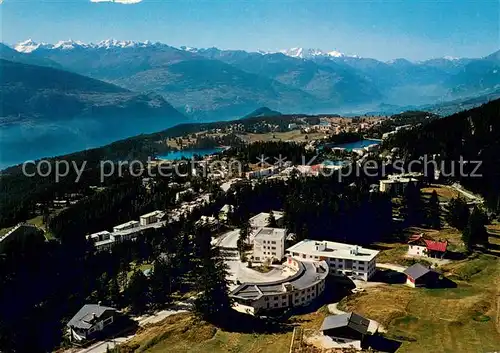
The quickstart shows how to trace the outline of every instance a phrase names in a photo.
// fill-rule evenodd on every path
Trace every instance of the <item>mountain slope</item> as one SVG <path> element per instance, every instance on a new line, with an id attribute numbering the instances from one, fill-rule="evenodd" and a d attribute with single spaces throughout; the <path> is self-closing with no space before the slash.
<path id="1" fill-rule="evenodd" d="M 97 116 L 102 114 L 111 115 L 123 114 L 128 115 L 139 114 L 146 114 L 150 116 L 170 116 L 174 119 L 182 120 L 183 116 L 159 96 L 137 94 L 120 87 L 76 74 L 56 69 L 13 62 L 1 59 L 0 66 L 2 73 L 0 80 L 2 99 L 2 117 L 11 117 L 12 123 L 21 118 L 30 118 L 35 117 L 47 119 L 68 118 L 76 116 Z"/>
<path id="2" fill-rule="evenodd" d="M 491 90 L 495 90 L 500 88 L 500 51 L 498 51 L 482 59 L 472 61 L 463 67 L 463 69 L 447 81 L 448 86 L 451 87 L 451 94 L 456 97 L 461 97 L 469 95 L 473 93 L 477 94 L 482 93 L 487 93 Z"/>
<path id="3" fill-rule="evenodd" d="M 464 111 L 436 120 L 420 128 L 398 134 L 388 141 L 387 148 L 400 147 L 402 154 L 407 156 L 407 160 L 415 160 L 424 155 L 431 156 L 436 155 L 445 162 L 443 172 L 448 174 L 447 178 L 461 183 L 466 187 L 483 195 L 492 208 L 500 208 L 500 153 L 500 98 L 473 109 Z M 464 167 L 457 168 L 461 160 Z M 480 161 L 478 170 L 475 169 Z"/>
<path id="4" fill-rule="evenodd" d="M 327 65 L 321 65 L 314 61 L 288 56 L 282 53 L 273 53 L 264 55 L 257 53 L 248 53 L 243 51 L 221 50 L 213 48 L 203 50 L 199 50 L 195 53 L 216 60 L 223 61 L 245 71 L 275 80 L 287 85 L 304 91 L 315 97 L 322 105 L 332 108 L 345 104 L 364 103 L 379 100 L 382 96 L 372 82 L 356 72 L 352 68 L 329 61 Z"/>
<path id="5" fill-rule="evenodd" d="M 272 110 L 267 107 L 261 107 L 248 114 L 241 118 L 241 120 L 246 119 L 260 117 L 268 117 L 279 116 L 283 115 L 280 112 Z"/>
<path id="6" fill-rule="evenodd" d="M 484 94 L 498 87 L 498 53 L 479 59 L 459 59 L 447 57 L 416 62 L 400 59 L 383 62 L 373 59 L 346 55 L 336 51 L 322 51 L 318 49 L 295 48 L 278 53 L 258 53 L 239 50 L 201 49 L 183 47 L 179 49 L 160 43 L 107 40 L 96 44 L 71 41 L 62 41 L 54 45 L 36 43 L 29 41 L 17 44 L 16 48 L 29 56 L 40 59 L 47 59 L 71 71 L 117 84 L 136 91 L 152 90 L 163 95 L 180 110 L 201 119 L 222 119 L 240 116 L 263 105 L 286 112 L 298 111 L 312 113 L 328 110 L 370 109 L 380 103 L 402 106 L 423 105 Z M 214 61 L 222 62 L 227 65 L 218 64 Z M 211 71 L 200 73 L 201 69 Z"/>
<path id="7" fill-rule="evenodd" d="M 264 105 L 277 109 L 285 108 L 293 110 L 311 109 L 317 102 L 313 96 L 299 89 L 285 85 L 277 81 L 242 70 L 221 61 L 211 60 L 192 52 L 177 49 L 161 43 L 135 44 L 110 42 L 93 45 L 84 45 L 73 42 L 71 49 L 55 48 L 41 48 L 33 51 L 31 55 L 51 59 L 69 70 L 95 78 L 105 80 L 136 91 L 154 91 L 161 94 L 177 108 L 200 119 L 223 119 L 238 116 Z"/>
<path id="8" fill-rule="evenodd" d="M 2 59 L 28 64 L 44 66 L 52 67 L 57 68 L 61 68 L 61 66 L 55 62 L 49 59 L 26 54 L 15 50 L 0 42 L 0 59 Z"/>
<path id="9" fill-rule="evenodd" d="M 185 117 L 172 107 L 163 97 L 152 94 L 138 94 L 117 86 L 76 74 L 57 69 L 0 60 L 0 98 L 1 102 L 0 117 L 0 167 L 48 155 L 61 154 L 97 146 L 130 136 L 148 132 L 154 132 L 185 121 Z"/>

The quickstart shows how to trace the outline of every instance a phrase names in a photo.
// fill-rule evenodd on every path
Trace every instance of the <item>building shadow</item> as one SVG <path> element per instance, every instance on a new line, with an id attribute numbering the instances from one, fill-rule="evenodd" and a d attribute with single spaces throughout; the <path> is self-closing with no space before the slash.
<path id="1" fill-rule="evenodd" d="M 230 310 L 226 315 L 217 319 L 217 322 L 214 322 L 217 326 L 229 332 L 267 334 L 280 333 L 284 333 L 293 331 L 294 325 L 288 321 L 288 317 L 277 311 L 273 313 L 270 311 L 269 315 L 264 317 L 254 316 L 242 313 L 235 310 Z"/>
<path id="2" fill-rule="evenodd" d="M 440 276 L 434 280 L 429 282 L 426 287 L 430 289 L 440 289 L 453 288 L 457 288 L 457 283 L 452 280 L 448 278 L 443 276 Z"/>
<path id="3" fill-rule="evenodd" d="M 367 336 L 363 342 L 363 348 L 370 348 L 374 351 L 379 352 L 386 352 L 391 353 L 395 352 L 399 349 L 402 344 L 402 342 L 387 338 L 380 334 L 375 334 L 373 335 Z"/>
<path id="4" fill-rule="evenodd" d="M 454 261 L 462 260 L 466 259 L 468 255 L 466 253 L 462 252 L 447 251 L 446 254 L 445 258 L 451 260 L 456 260 Z"/>
<path id="5" fill-rule="evenodd" d="M 406 275 L 403 273 L 389 269 L 384 269 L 378 268 L 376 272 L 370 280 L 370 282 L 380 282 L 390 284 L 402 284 L 406 283 Z"/>

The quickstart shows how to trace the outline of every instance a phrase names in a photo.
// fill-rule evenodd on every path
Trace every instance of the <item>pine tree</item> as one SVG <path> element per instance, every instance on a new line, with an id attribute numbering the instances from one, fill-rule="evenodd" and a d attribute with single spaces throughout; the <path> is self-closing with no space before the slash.
<path id="1" fill-rule="evenodd" d="M 440 208 L 439 199 L 436 191 L 434 190 L 428 202 L 428 222 L 431 228 L 436 229 L 441 229 Z"/>
<path id="2" fill-rule="evenodd" d="M 277 227 L 277 223 L 276 219 L 272 210 L 269 213 L 269 215 L 267 221 L 270 227 L 274 228 Z"/>
<path id="3" fill-rule="evenodd" d="M 401 212 L 405 221 L 409 225 L 420 225 L 423 220 L 423 206 L 421 198 L 420 191 L 418 187 L 412 183 L 408 183 L 407 187 L 405 189 L 402 201 L 403 205 Z"/>
<path id="4" fill-rule="evenodd" d="M 127 301 L 130 305 L 132 311 L 138 313 L 142 312 L 146 309 L 148 302 L 149 289 L 148 286 L 148 280 L 141 270 L 135 270 L 130 279 L 127 288 L 125 292 L 125 297 Z"/>
<path id="5" fill-rule="evenodd" d="M 475 207 L 468 220 L 468 223 L 464 230 L 462 235 L 462 239 L 467 249 L 470 251 L 474 245 L 481 244 L 488 244 L 488 234 L 487 230 L 485 226 L 487 223 L 487 219 L 485 215 L 479 208 Z"/>
<path id="6" fill-rule="evenodd" d="M 248 220 L 242 223 L 239 234 L 239 237 L 237 243 L 238 250 L 241 255 L 244 251 L 250 235 L 251 230 L 251 226 Z"/>
<path id="7" fill-rule="evenodd" d="M 222 323 L 231 309 L 232 301 L 229 294 L 227 275 L 227 265 L 225 264 L 218 248 L 212 248 L 211 255 L 207 258 L 203 259 L 203 264 L 199 277 L 198 288 L 201 293 L 196 297 L 194 308 L 197 315 L 208 321 L 218 323 Z"/>
<path id="8" fill-rule="evenodd" d="M 171 274 L 169 270 L 169 267 L 163 260 L 159 259 L 155 261 L 155 263 L 152 274 L 149 279 L 150 284 L 151 296 L 152 301 L 155 305 L 160 307 L 166 303 L 170 301 L 170 295 L 172 290 L 171 281 Z"/>
<path id="9" fill-rule="evenodd" d="M 122 296 L 120 290 L 120 288 L 117 277 L 113 277 L 108 283 L 107 288 L 107 302 L 111 305 L 115 307 L 120 307 L 122 300 Z"/>
<path id="10" fill-rule="evenodd" d="M 467 226 L 470 213 L 466 201 L 460 197 L 452 198 L 449 202 L 445 216 L 445 218 L 448 224 L 460 230 L 464 230 Z"/>

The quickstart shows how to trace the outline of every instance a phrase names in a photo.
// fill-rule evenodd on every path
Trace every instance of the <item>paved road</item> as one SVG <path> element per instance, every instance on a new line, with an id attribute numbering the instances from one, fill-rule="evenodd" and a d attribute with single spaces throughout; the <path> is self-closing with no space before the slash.
<path id="1" fill-rule="evenodd" d="M 169 309 L 164 310 L 157 312 L 152 315 L 146 315 L 139 317 L 133 318 L 141 327 L 150 324 L 156 323 L 161 321 L 167 317 L 176 314 L 189 311 L 188 310 L 192 307 L 192 303 L 188 302 L 177 302 Z M 71 353 L 106 353 L 108 347 L 113 349 L 116 345 L 125 343 L 131 340 L 135 335 L 130 335 L 125 337 L 119 337 L 102 341 L 97 342 L 90 346 L 86 348 L 78 350 L 73 349 L 64 352 Z"/>
<path id="2" fill-rule="evenodd" d="M 221 235 L 217 238 L 212 241 L 212 245 L 220 247 L 226 249 L 237 249 L 237 243 L 239 236 L 240 229 L 235 229 L 230 231 L 229 231 Z"/>
<path id="3" fill-rule="evenodd" d="M 376 266 L 378 268 L 387 269 L 399 272 L 404 272 L 405 269 L 406 271 L 406 267 L 399 265 L 387 263 L 377 263 Z"/>

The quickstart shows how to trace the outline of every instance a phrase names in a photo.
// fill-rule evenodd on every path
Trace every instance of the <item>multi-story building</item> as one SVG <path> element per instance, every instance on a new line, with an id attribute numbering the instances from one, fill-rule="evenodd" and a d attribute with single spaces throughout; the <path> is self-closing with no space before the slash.
<path id="1" fill-rule="evenodd" d="M 360 279 L 366 281 L 373 276 L 376 270 L 376 257 L 379 252 L 375 250 L 364 248 L 360 246 L 334 242 L 326 241 L 317 241 L 306 239 L 294 245 L 286 250 L 287 254 L 299 259 L 326 261 L 330 269 L 330 274 L 334 275 L 347 276 L 354 279 Z"/>
<path id="2" fill-rule="evenodd" d="M 113 227 L 113 232 L 117 232 L 134 228 L 139 227 L 139 222 L 137 221 L 130 221 Z"/>
<path id="3" fill-rule="evenodd" d="M 268 259 L 272 260 L 274 259 L 281 260 L 284 256 L 285 250 L 285 246 L 286 230 L 282 228 L 273 228 L 263 227 L 258 230 L 255 234 L 253 241 L 253 260 L 258 262 L 262 262 Z"/>
<path id="4" fill-rule="evenodd" d="M 249 219 L 250 226 L 255 230 L 262 227 L 267 227 L 271 224 L 269 224 L 269 219 L 270 213 L 264 212 L 262 212 L 254 216 Z M 277 211 L 273 210 L 272 212 L 277 226 L 279 227 L 283 226 L 284 217 L 284 213 L 280 211 Z"/>
<path id="5" fill-rule="evenodd" d="M 389 175 L 387 180 L 380 180 L 380 187 L 379 185 L 380 192 L 387 193 L 394 195 L 403 195 L 406 188 L 410 183 L 418 187 L 419 183 L 419 179 L 408 174 L 409 175 Z"/>
<path id="6" fill-rule="evenodd" d="M 309 304 L 323 292 L 325 287 L 325 280 L 328 274 L 328 266 L 325 261 L 303 261 L 289 257 L 283 265 L 283 267 L 292 273 L 289 277 L 274 281 L 261 283 L 243 283 L 233 290 L 230 295 L 234 300 L 233 308 L 239 311 L 254 315 L 258 315 L 273 310 L 285 309 L 292 307 L 303 306 Z"/>
<path id="7" fill-rule="evenodd" d="M 141 226 L 144 226 L 153 223 L 159 222 L 161 218 L 165 215 L 165 212 L 157 210 L 140 216 L 140 220 L 139 222 Z"/>

